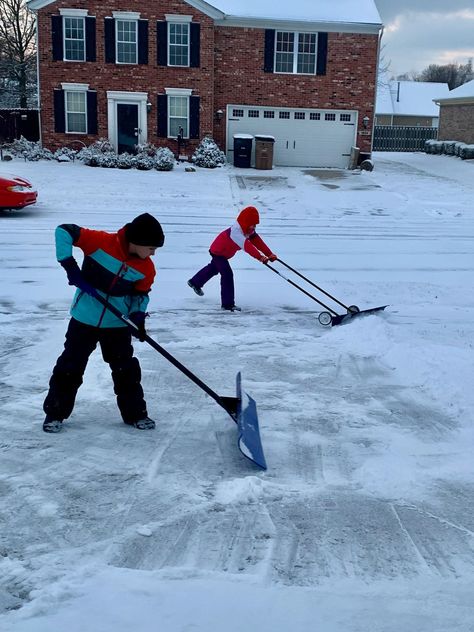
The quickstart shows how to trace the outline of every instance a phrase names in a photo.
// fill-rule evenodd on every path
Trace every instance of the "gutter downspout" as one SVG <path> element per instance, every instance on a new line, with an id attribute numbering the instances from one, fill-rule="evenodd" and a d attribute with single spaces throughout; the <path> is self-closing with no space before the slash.
<path id="1" fill-rule="evenodd" d="M 27 9 L 35 15 L 36 34 L 35 32 L 36 46 L 36 55 L 37 77 L 37 101 L 38 113 L 39 135 L 39 142 L 41 147 L 43 147 L 42 140 L 42 116 L 41 112 L 40 83 L 40 73 L 39 50 L 39 37 L 38 18 L 38 14 L 37 10 Z"/>
<path id="2" fill-rule="evenodd" d="M 384 30 L 383 25 L 379 31 L 377 51 L 376 64 L 376 72 L 375 93 L 374 106 L 373 111 L 371 131 L 371 146 L 370 153 L 372 157 L 374 137 L 375 119 L 376 99 L 379 77 L 379 73 L 380 69 L 379 66 L 380 62 L 381 42 Z"/>

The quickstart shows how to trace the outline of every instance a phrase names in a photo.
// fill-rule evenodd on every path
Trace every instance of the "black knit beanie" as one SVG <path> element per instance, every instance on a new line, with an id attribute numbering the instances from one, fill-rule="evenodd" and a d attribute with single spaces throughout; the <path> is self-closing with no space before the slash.
<path id="1" fill-rule="evenodd" d="M 148 213 L 143 213 L 135 218 L 129 223 L 125 225 L 125 234 L 128 241 L 137 245 L 156 247 L 162 247 L 164 243 L 164 234 L 161 226 L 158 220 Z"/>

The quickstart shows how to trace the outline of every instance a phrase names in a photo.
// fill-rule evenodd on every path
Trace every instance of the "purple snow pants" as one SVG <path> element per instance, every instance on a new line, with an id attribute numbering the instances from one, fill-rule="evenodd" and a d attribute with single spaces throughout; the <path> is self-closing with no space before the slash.
<path id="1" fill-rule="evenodd" d="M 234 284 L 233 271 L 227 258 L 211 254 L 212 259 L 210 263 L 194 275 L 189 281 L 194 285 L 200 288 L 213 277 L 220 273 L 221 276 L 221 303 L 222 307 L 228 309 L 234 307 Z"/>

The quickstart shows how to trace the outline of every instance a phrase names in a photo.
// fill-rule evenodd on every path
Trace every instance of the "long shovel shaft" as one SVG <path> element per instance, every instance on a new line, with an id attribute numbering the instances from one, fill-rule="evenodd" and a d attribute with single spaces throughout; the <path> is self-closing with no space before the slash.
<path id="1" fill-rule="evenodd" d="M 323 307 L 328 311 L 337 317 L 337 313 L 332 309 L 326 305 L 293 281 L 282 274 L 277 270 L 267 263 L 263 264 L 290 284 L 299 290 Z"/>
<path id="2" fill-rule="evenodd" d="M 348 306 L 343 303 L 330 294 L 298 271 L 279 258 L 277 260 L 283 265 L 294 273 L 301 278 L 314 287 L 319 291 L 338 304 L 347 310 L 349 310 Z"/>
<path id="3" fill-rule="evenodd" d="M 223 397 L 220 396 L 165 349 L 149 336 L 146 334 L 145 341 L 184 374 L 218 403 L 222 407 L 228 412 L 235 421 L 236 414 L 232 410 L 234 407 L 232 401 L 233 398 Z M 136 324 L 128 318 L 117 308 L 97 293 L 93 295 L 100 303 L 129 326 L 132 330 L 138 330 Z"/>

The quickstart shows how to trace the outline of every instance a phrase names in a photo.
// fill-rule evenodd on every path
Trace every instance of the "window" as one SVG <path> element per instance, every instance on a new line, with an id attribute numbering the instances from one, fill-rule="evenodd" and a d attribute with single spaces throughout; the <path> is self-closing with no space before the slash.
<path id="1" fill-rule="evenodd" d="M 190 27 L 189 23 L 169 23 L 169 27 L 168 31 L 169 35 L 169 66 L 189 66 L 189 49 L 190 35 L 189 31 Z"/>
<path id="2" fill-rule="evenodd" d="M 248 113 L 248 117 L 251 118 L 259 118 L 259 111 L 257 110 L 249 110 Z"/>
<path id="3" fill-rule="evenodd" d="M 85 22 L 83 17 L 64 17 L 64 59 L 68 61 L 85 61 Z"/>
<path id="4" fill-rule="evenodd" d="M 275 116 L 275 112 L 273 111 L 264 111 L 264 118 L 272 118 L 272 120 Z"/>
<path id="5" fill-rule="evenodd" d="M 276 34 L 275 57 L 275 72 L 279 73 L 300 74 L 316 74 L 316 68 L 317 33 L 304 33 L 277 31 Z"/>
<path id="6" fill-rule="evenodd" d="M 233 109 L 233 116 L 236 117 L 243 117 L 244 115 L 244 110 L 242 109 Z"/>
<path id="7" fill-rule="evenodd" d="M 310 120 L 320 120 L 321 116 L 321 114 L 319 113 L 310 113 Z"/>
<path id="8" fill-rule="evenodd" d="M 86 92 L 76 91 L 65 91 L 66 133 L 87 133 L 87 113 Z"/>
<path id="9" fill-rule="evenodd" d="M 305 118 L 305 113 L 303 112 L 295 112 L 294 115 L 294 119 L 297 120 L 304 120 Z"/>
<path id="10" fill-rule="evenodd" d="M 282 111 L 280 111 L 279 114 L 279 119 L 289 119 L 290 117 L 290 112 Z"/>
<path id="11" fill-rule="evenodd" d="M 116 59 L 117 63 L 132 64 L 137 64 L 137 21 L 125 20 L 116 19 L 116 39 L 117 43 L 116 48 Z"/>
<path id="12" fill-rule="evenodd" d="M 336 114 L 334 113 L 325 113 L 325 120 L 328 121 L 335 121 L 336 119 Z"/>
<path id="13" fill-rule="evenodd" d="M 182 136 L 185 138 L 189 138 L 189 97 L 185 96 L 170 96 L 168 98 L 168 137 L 177 137 L 180 131 L 182 127 Z"/>
<path id="14" fill-rule="evenodd" d="M 340 121 L 344 121 L 349 122 L 351 121 L 351 115 L 349 114 L 340 114 Z"/>

